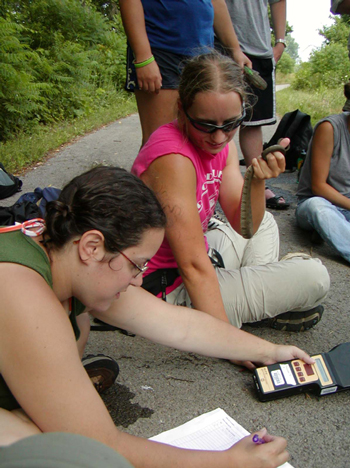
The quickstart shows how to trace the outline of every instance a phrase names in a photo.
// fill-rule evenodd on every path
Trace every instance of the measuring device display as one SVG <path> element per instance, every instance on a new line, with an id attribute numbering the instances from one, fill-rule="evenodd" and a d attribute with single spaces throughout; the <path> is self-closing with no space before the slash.
<path id="1" fill-rule="evenodd" d="M 268 401 L 293 395 L 305 392 L 311 392 L 321 396 L 334 393 L 345 390 L 350 389 L 350 341 L 337 346 L 327 353 L 323 353 L 311 356 L 316 362 L 310 365 L 299 359 L 273 364 L 255 369 L 253 378 L 258 392 L 258 397 L 260 401 Z"/>

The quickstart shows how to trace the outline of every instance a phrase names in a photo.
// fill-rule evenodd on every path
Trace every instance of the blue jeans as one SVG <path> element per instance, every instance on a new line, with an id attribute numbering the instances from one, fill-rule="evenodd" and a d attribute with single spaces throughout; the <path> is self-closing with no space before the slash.
<path id="1" fill-rule="evenodd" d="M 325 241 L 328 244 L 336 249 L 341 256 L 350 262 L 350 211 L 336 206 L 327 200 L 321 197 L 312 197 L 299 203 L 296 210 L 296 219 L 299 226 L 305 230 L 316 230 Z"/>

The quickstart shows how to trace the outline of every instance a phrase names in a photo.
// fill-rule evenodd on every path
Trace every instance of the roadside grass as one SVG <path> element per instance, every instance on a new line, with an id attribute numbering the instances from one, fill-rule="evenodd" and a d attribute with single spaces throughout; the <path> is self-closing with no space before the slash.
<path id="1" fill-rule="evenodd" d="M 90 115 L 80 117 L 72 121 L 67 121 L 45 126 L 37 125 L 30 134 L 23 133 L 3 144 L 0 143 L 0 160 L 9 172 L 16 174 L 33 165 L 44 160 L 50 152 L 54 151 L 62 145 L 71 141 L 75 138 L 83 135 L 99 128 L 118 119 L 126 116 L 137 111 L 136 102 L 133 95 L 130 95 L 124 92 L 115 92 L 110 98 L 108 103 L 101 107 L 97 106 L 94 111 Z"/>
<path id="2" fill-rule="evenodd" d="M 291 86 L 282 90 L 277 93 L 276 106 L 277 114 L 281 117 L 286 113 L 297 109 L 311 116 L 311 122 L 313 126 L 321 119 L 329 115 L 334 114 L 341 113 L 345 100 L 343 93 L 343 89 L 331 89 L 309 90 L 293 90 Z"/>
<path id="3" fill-rule="evenodd" d="M 56 150 L 62 145 L 71 141 L 78 137 L 97 129 L 120 118 L 124 117 L 132 113 L 137 112 L 137 108 L 134 96 L 122 92 L 114 93 L 105 106 L 97 107 L 90 115 L 78 118 L 73 121 L 60 122 L 49 126 L 38 126 L 29 134 L 24 133 L 9 141 L 0 145 L 0 160 L 9 172 L 16 174 L 37 163 L 45 160 L 49 153 Z M 282 117 L 285 113 L 298 109 L 310 115 L 313 127 L 322 117 L 341 112 L 345 101 L 342 89 L 302 90 L 294 90 L 289 87 L 277 93 L 277 114 Z"/>
<path id="4" fill-rule="evenodd" d="M 283 74 L 279 71 L 277 69 L 276 74 L 276 84 L 290 84 L 292 81 L 294 77 L 294 74 Z"/>

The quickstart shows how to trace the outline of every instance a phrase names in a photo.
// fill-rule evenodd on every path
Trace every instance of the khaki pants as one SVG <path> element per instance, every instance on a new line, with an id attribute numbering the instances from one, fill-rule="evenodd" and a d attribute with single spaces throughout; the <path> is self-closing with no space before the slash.
<path id="1" fill-rule="evenodd" d="M 224 261 L 225 268 L 215 267 L 226 312 L 231 324 L 241 328 L 243 323 L 260 321 L 265 318 L 272 317 L 287 311 L 299 311 L 308 310 L 320 304 L 325 298 L 330 286 L 330 279 L 327 271 L 319 259 L 295 257 L 288 260 L 278 261 L 279 253 L 279 234 L 277 225 L 272 215 L 267 211 L 258 231 L 249 241 L 245 239 L 234 231 L 229 224 L 220 223 L 213 229 L 206 233 L 209 245 L 220 253 Z M 173 304 L 191 306 L 190 298 L 183 284 L 167 295 L 167 301 Z"/>

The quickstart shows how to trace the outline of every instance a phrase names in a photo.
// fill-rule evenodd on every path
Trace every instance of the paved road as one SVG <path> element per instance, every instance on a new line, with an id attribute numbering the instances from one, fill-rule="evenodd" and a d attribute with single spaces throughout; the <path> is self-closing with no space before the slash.
<path id="1" fill-rule="evenodd" d="M 249 431 L 265 426 L 273 433 L 282 435 L 288 439 L 291 461 L 295 468 L 349 468 L 349 438 L 350 392 L 345 392 L 321 398 L 301 395 L 269 403 L 261 403 L 257 400 L 251 374 L 244 372 L 227 362 L 180 352 L 150 343 L 139 337 L 129 337 L 116 332 L 91 332 L 87 351 L 93 353 L 102 352 L 117 359 L 121 371 L 117 384 L 106 393 L 104 399 L 116 424 L 132 434 L 149 437 L 180 424 L 202 413 L 221 407 Z M 309 235 L 301 232 L 296 228 L 294 216 L 296 183 L 296 173 L 285 174 L 271 183 L 276 193 L 284 195 L 292 207 L 286 212 L 275 212 L 281 235 L 281 255 L 291 251 L 302 251 L 321 258 L 329 270 L 332 283 L 331 290 L 325 304 L 325 313 L 322 322 L 313 330 L 298 334 L 268 330 L 254 330 L 255 334 L 277 343 L 294 343 L 313 354 L 330 350 L 333 346 L 350 340 L 349 307 L 349 267 L 326 246 L 312 247 Z M 28 191 L 51 184 L 60 187 L 74 176 L 100 162 L 119 165 L 129 169 L 137 153 L 141 137 L 137 115 L 132 115 L 83 137 L 59 150 L 43 164 L 29 171 L 23 178 L 24 182 L 23 191 Z M 274 126 L 266 127 L 264 137 L 267 142 L 274 130 Z M 5 200 L 8 205 L 14 202 L 18 197 Z"/>

